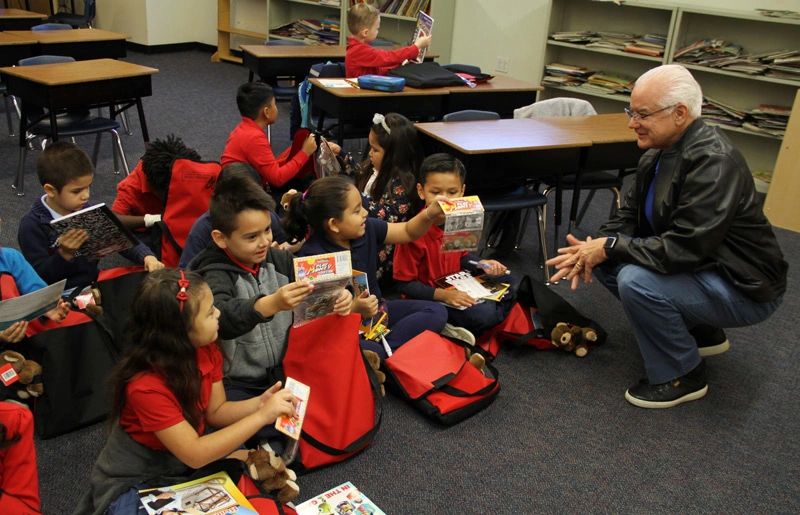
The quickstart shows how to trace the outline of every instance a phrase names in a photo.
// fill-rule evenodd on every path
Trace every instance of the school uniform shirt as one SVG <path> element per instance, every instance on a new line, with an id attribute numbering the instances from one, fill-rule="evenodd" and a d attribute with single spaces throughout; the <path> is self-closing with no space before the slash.
<path id="1" fill-rule="evenodd" d="M 383 195 L 376 199 L 372 198 L 369 193 L 370 184 L 364 189 L 368 200 L 367 207 L 368 215 L 385 221 L 389 223 L 395 223 L 404 222 L 411 218 L 411 200 L 400 178 L 396 176 L 388 185 Z M 378 267 L 376 276 L 379 280 L 384 277 L 388 278 L 392 276 L 392 263 L 394 252 L 394 245 L 381 245 L 378 254 Z"/>
<path id="2" fill-rule="evenodd" d="M 125 404 L 122 410 L 119 423 L 122 428 L 132 439 L 149 448 L 156 450 L 167 450 L 154 433 L 171 427 L 186 419 L 179 403 L 172 391 L 168 388 L 162 376 L 154 371 L 140 373 L 130 380 L 125 389 Z M 212 384 L 223 379 L 223 357 L 216 342 L 197 349 L 196 354 L 198 371 L 201 376 L 199 406 L 200 413 L 204 414 L 210 402 Z M 200 419 L 197 433 L 202 436 L 205 431 L 204 415 Z"/>
<path id="3" fill-rule="evenodd" d="M 288 156 L 290 152 L 286 151 L 277 158 L 275 156 L 265 132 L 255 121 L 247 117 L 242 117 L 241 121 L 230 134 L 221 157 L 221 163 L 223 167 L 231 163 L 239 162 L 250 164 L 259 174 L 262 178 L 263 182 L 273 188 L 278 188 L 282 186 L 299 173 L 310 157 L 301 150 L 297 152 L 290 158 Z"/>
<path id="4" fill-rule="evenodd" d="M 369 292 L 381 299 L 381 293 L 376 274 L 378 263 L 378 253 L 385 241 L 389 225 L 385 221 L 375 218 L 367 217 L 366 222 L 365 234 L 358 238 L 350 241 L 350 250 L 329 241 L 323 234 L 313 233 L 298 252 L 298 256 L 307 256 L 349 250 L 351 254 L 352 269 L 367 273 Z"/>
<path id="5" fill-rule="evenodd" d="M 0 273 L 7 273 L 12 276 L 16 285 L 20 295 L 24 295 L 43 288 L 47 285 L 46 284 L 18 250 L 12 248 L 0 247 Z"/>
<path id="6" fill-rule="evenodd" d="M 346 77 L 357 77 L 370 74 L 385 75 L 388 71 L 401 65 L 404 61 L 416 58 L 419 52 L 418 48 L 413 44 L 399 49 L 391 50 L 378 49 L 351 36 L 348 39 L 345 59 Z"/>
<path id="7" fill-rule="evenodd" d="M 163 202 L 157 197 L 151 188 L 144 172 L 142 162 L 140 160 L 134 170 L 117 185 L 117 195 L 111 209 L 114 213 L 133 216 L 143 216 L 147 214 L 155 214 L 162 213 L 164 206 Z"/>

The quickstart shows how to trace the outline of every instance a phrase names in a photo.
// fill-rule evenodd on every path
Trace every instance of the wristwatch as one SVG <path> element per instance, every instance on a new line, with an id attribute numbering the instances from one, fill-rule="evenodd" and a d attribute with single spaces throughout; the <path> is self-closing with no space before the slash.
<path id="1" fill-rule="evenodd" d="M 603 248 L 607 251 L 614 249 L 617 243 L 618 238 L 615 236 L 608 236 L 604 244 Z M 608 252 L 605 253 L 608 255 Z"/>

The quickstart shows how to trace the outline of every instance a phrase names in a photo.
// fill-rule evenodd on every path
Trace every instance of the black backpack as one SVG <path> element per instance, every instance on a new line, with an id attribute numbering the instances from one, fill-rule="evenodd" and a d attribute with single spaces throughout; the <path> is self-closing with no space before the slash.
<path id="1" fill-rule="evenodd" d="M 389 76 L 401 77 L 406 80 L 406 85 L 415 88 L 430 88 L 465 85 L 464 80 L 454 73 L 442 67 L 438 64 L 434 62 L 428 62 L 418 63 L 412 62 L 394 69 L 388 72 Z"/>

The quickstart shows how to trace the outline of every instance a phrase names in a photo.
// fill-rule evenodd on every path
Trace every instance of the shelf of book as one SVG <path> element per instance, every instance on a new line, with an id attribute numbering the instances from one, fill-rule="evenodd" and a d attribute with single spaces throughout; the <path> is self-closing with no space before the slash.
<path id="1" fill-rule="evenodd" d="M 341 3 L 333 5 L 331 4 L 322 3 L 318 1 L 308 0 L 285 0 L 285 1 L 293 3 L 303 4 L 322 7 L 339 11 L 341 8 Z"/>
<path id="2" fill-rule="evenodd" d="M 580 87 L 572 86 L 549 85 L 545 84 L 545 88 L 566 91 L 572 93 L 610 100 L 618 102 L 629 103 L 630 101 L 630 96 L 628 95 L 605 93 L 602 93 L 584 89 Z"/>
<path id="3" fill-rule="evenodd" d="M 744 128 L 727 125 L 710 121 L 706 121 L 706 124 L 712 126 L 717 127 L 723 130 L 733 132 L 775 140 L 782 141 L 783 137 L 776 135 L 759 132 L 752 131 Z"/>
<path id="4" fill-rule="evenodd" d="M 683 63 L 677 62 L 690 70 L 702 71 L 700 72 L 722 75 L 756 81 L 763 82 L 767 82 L 800 88 L 800 80 L 796 81 L 767 76 L 755 75 L 750 75 L 745 73 L 730 71 L 687 63 Z"/>
<path id="5" fill-rule="evenodd" d="M 628 58 L 640 59 L 648 61 L 652 61 L 661 64 L 664 62 L 663 58 L 633 53 L 634 52 L 628 52 L 609 49 L 587 47 L 584 45 L 570 43 L 559 41 L 548 40 L 547 45 L 564 47 L 567 48 L 577 49 L 588 52 L 592 52 L 620 56 Z"/>

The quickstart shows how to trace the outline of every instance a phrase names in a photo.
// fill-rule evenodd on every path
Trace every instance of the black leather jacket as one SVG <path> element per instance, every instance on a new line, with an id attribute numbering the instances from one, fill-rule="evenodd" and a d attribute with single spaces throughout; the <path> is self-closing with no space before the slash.
<path id="1" fill-rule="evenodd" d="M 783 294 L 786 288 L 787 263 L 784 259 L 771 227 L 756 197 L 753 179 L 745 160 L 725 136 L 699 119 L 691 123 L 677 143 L 669 149 L 648 151 L 640 158 L 635 185 L 627 193 L 624 205 L 599 231 L 604 236 L 615 236 L 619 238 L 615 248 L 609 251 L 609 258 L 621 262 L 637 264 L 667 274 L 715 270 L 751 298 L 759 302 L 771 301 Z M 653 199 L 653 228 L 644 215 L 645 198 L 659 159 L 660 163 Z"/>

